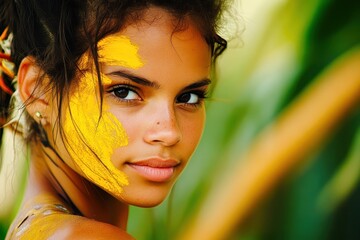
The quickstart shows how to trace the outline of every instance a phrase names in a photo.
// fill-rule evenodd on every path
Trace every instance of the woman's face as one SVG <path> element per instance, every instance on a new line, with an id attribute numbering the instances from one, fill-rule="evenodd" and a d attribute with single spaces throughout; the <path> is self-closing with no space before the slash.
<path id="1" fill-rule="evenodd" d="M 165 11 L 158 8 L 150 8 L 144 15 L 145 19 L 101 40 L 98 44 L 104 94 L 102 107 L 100 113 L 99 89 L 95 72 L 89 68 L 79 79 L 70 94 L 69 104 L 65 110 L 63 128 L 66 138 L 64 144 L 68 152 L 59 150 L 66 162 L 79 173 L 117 198 L 127 203 L 144 207 L 156 205 L 163 201 L 177 178 L 184 168 L 197 145 L 202 133 L 205 117 L 205 108 L 203 102 L 209 84 L 210 60 L 211 56 L 209 47 L 197 29 L 189 22 L 188 28 L 175 33 L 171 16 Z M 87 62 L 84 56 L 83 63 Z"/>

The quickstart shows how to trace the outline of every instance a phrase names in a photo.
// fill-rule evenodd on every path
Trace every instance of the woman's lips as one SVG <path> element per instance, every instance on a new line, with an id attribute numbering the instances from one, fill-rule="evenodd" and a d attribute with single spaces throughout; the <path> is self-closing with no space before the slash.
<path id="1" fill-rule="evenodd" d="M 149 159 L 133 162 L 127 164 L 131 167 L 138 173 L 143 177 L 148 180 L 154 182 L 165 182 L 171 179 L 172 175 L 173 177 L 175 167 L 179 164 L 179 162 L 175 160 L 169 159 L 170 160 L 165 160 L 154 158 L 150 159 Z"/>

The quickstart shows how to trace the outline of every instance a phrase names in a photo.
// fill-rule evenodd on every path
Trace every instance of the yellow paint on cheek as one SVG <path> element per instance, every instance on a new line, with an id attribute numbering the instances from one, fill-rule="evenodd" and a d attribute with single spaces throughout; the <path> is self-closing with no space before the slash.
<path id="1" fill-rule="evenodd" d="M 138 55 L 138 48 L 136 45 L 132 44 L 129 38 L 125 36 L 121 35 L 113 35 L 105 38 L 98 43 L 98 47 L 99 61 L 107 64 L 108 65 L 116 65 L 135 69 L 143 66 L 143 62 L 141 60 Z"/>
<path id="2" fill-rule="evenodd" d="M 85 72 L 79 82 L 78 89 L 71 95 L 69 107 L 66 111 L 63 128 L 66 136 L 65 145 L 78 168 L 84 173 L 85 177 L 108 192 L 118 197 L 121 197 L 122 187 L 129 183 L 125 174 L 114 166 L 111 160 L 111 157 L 115 149 L 127 145 L 128 141 L 126 133 L 118 119 L 109 111 L 109 106 L 103 101 L 102 114 L 100 111 L 100 103 L 98 99 L 98 84 L 95 72 Z M 132 68 L 140 68 L 143 64 L 137 53 L 137 47 L 130 42 L 128 37 L 115 35 L 106 38 L 99 42 L 99 62 L 109 65 L 117 65 Z M 104 75 L 102 77 L 103 84 L 110 84 L 112 80 Z M 85 56 L 82 63 L 87 61 Z"/>
<path id="3" fill-rule="evenodd" d="M 64 131 L 67 137 L 66 146 L 71 156 L 76 164 L 89 180 L 95 183 L 107 191 L 119 197 L 123 186 L 128 184 L 125 174 L 116 168 L 111 161 L 111 157 L 115 149 L 128 144 L 126 133 L 121 124 L 114 115 L 110 113 L 107 104 L 103 104 L 103 113 L 100 118 L 100 108 L 96 91 L 97 82 L 92 73 L 85 73 L 84 77 L 80 81 L 78 91 L 72 95 L 69 105 L 69 109 L 66 113 L 64 124 Z"/>

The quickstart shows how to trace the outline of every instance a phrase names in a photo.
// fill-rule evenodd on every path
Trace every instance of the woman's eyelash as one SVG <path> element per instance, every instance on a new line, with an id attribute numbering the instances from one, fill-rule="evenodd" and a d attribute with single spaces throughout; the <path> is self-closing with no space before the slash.
<path id="1" fill-rule="evenodd" d="M 206 90 L 198 90 L 193 93 L 197 94 L 201 99 L 205 99 L 208 98 L 208 91 Z"/>

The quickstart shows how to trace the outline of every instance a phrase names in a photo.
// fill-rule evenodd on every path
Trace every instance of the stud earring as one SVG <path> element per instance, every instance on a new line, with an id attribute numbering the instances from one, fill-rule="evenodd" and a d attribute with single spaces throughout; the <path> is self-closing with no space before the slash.
<path id="1" fill-rule="evenodd" d="M 39 124 L 42 125 L 46 125 L 47 123 L 46 119 L 44 117 L 41 113 L 40 111 L 36 111 L 35 113 L 35 117 L 39 120 Z"/>
<path id="2" fill-rule="evenodd" d="M 43 118 L 42 114 L 38 111 L 37 112 L 36 110 L 35 115 L 38 119 L 42 119 Z"/>
<path id="3" fill-rule="evenodd" d="M 40 140 L 45 147 L 50 147 L 50 143 L 49 143 L 47 135 L 44 129 L 44 125 L 46 124 L 46 118 L 45 120 L 41 113 L 42 112 L 37 111 L 36 110 L 35 115 L 39 120 L 38 128 L 40 139 Z"/>

